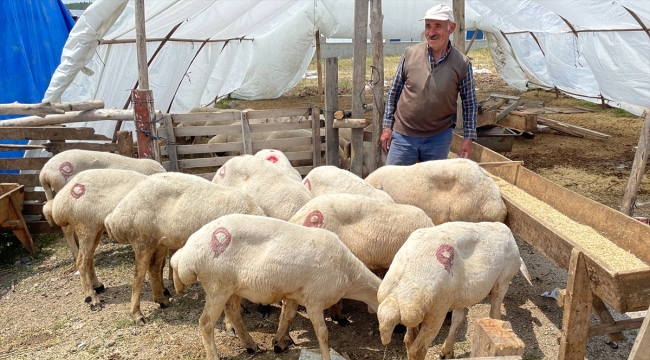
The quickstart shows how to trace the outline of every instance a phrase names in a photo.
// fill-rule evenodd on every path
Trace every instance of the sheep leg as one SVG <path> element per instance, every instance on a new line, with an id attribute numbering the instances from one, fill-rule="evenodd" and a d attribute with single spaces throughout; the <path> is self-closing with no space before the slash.
<path id="1" fill-rule="evenodd" d="M 75 261 L 78 259 L 79 252 L 79 248 L 77 244 L 77 242 L 75 238 L 74 229 L 72 226 L 69 225 L 62 227 L 62 229 L 65 237 L 70 250 L 71 250 L 73 257 Z"/>
<path id="2" fill-rule="evenodd" d="M 168 280 L 173 280 L 173 270 L 170 263 L 169 262 L 168 269 Z M 168 249 L 168 257 L 171 261 L 171 258 L 177 250 L 178 249 Z"/>
<path id="3" fill-rule="evenodd" d="M 417 337 L 419 332 L 419 324 L 418 326 L 412 327 L 407 327 L 407 330 L 404 339 L 405 344 L 407 349 L 409 349 L 410 348 Z"/>
<path id="4" fill-rule="evenodd" d="M 249 354 L 254 354 L 258 350 L 258 346 L 253 339 L 245 327 L 245 325 L 241 316 L 241 297 L 233 294 L 226 303 L 225 308 L 225 316 L 233 327 L 237 336 L 242 344 Z"/>
<path id="5" fill-rule="evenodd" d="M 219 360 L 216 345 L 214 339 L 214 327 L 219 317 L 224 310 L 226 303 L 230 297 L 223 293 L 206 293 L 206 301 L 204 310 L 199 320 L 199 325 L 203 344 L 207 354 L 207 359 Z"/>
<path id="6" fill-rule="evenodd" d="M 90 268 L 89 266 L 90 273 L 90 277 L 93 289 L 97 294 L 101 293 L 105 291 L 105 287 L 98 279 L 96 275 L 94 263 L 94 255 L 101 239 L 103 231 L 101 231 L 96 234 L 94 241 L 92 250 L 90 258 Z"/>
<path id="7" fill-rule="evenodd" d="M 342 303 L 342 299 L 341 299 L 334 305 L 327 309 L 331 317 L 332 321 L 336 321 L 339 325 L 343 327 L 351 323 L 349 321 L 342 312 L 343 305 Z"/>
<path id="8" fill-rule="evenodd" d="M 148 269 L 150 277 L 151 289 L 152 289 L 153 301 L 159 304 L 161 308 L 167 308 L 170 304 L 169 297 L 171 297 L 170 292 L 164 288 L 162 277 L 162 270 L 165 263 L 165 258 L 167 251 L 167 247 L 160 245 L 155 250 L 150 260 Z"/>
<path id="9" fill-rule="evenodd" d="M 504 298 L 507 292 L 509 285 L 509 281 L 504 281 L 499 279 L 494 285 L 490 293 L 490 317 L 494 319 L 501 320 L 501 306 Z"/>
<path id="10" fill-rule="evenodd" d="M 328 337 L 328 332 L 323 313 L 323 307 L 314 307 L 313 305 L 306 308 L 309 318 L 313 326 L 318 340 L 319 346 L 321 352 L 322 360 L 332 360 L 329 352 Z"/>
<path id="11" fill-rule="evenodd" d="M 80 237 L 80 245 L 79 254 L 76 259 L 76 266 L 79 270 L 80 274 L 80 278 L 85 297 L 85 302 L 89 304 L 92 310 L 99 306 L 100 302 L 93 288 L 94 267 L 93 263 L 94 253 L 96 246 L 94 239 L 97 236 L 89 236 L 87 231 L 84 229 L 79 229 Z M 74 232 L 71 226 L 66 226 L 73 232 Z"/>
<path id="12" fill-rule="evenodd" d="M 468 311 L 466 307 L 462 309 L 453 311 L 450 329 L 447 337 L 443 345 L 441 350 L 443 359 L 453 359 L 454 355 L 453 348 L 457 334 L 457 332 L 460 326 L 466 318 Z"/>
<path id="13" fill-rule="evenodd" d="M 142 313 L 140 308 L 141 294 L 141 290 L 150 261 L 156 249 L 146 245 L 146 240 L 140 238 L 131 242 L 135 253 L 135 260 L 134 278 L 132 286 L 131 305 L 131 315 L 136 325 L 144 325 L 146 321 Z"/>
<path id="14" fill-rule="evenodd" d="M 282 300 L 282 308 L 279 320 L 279 324 L 277 332 L 272 341 L 275 353 L 280 353 L 287 349 L 287 347 L 295 343 L 294 342 L 289 335 L 289 328 L 296 315 L 297 311 L 298 303 L 291 300 Z"/>
<path id="15" fill-rule="evenodd" d="M 417 336 L 411 346 L 412 347 L 407 348 L 407 356 L 408 360 L 424 360 L 426 356 L 428 348 L 437 335 L 445 319 L 446 310 L 436 312 L 431 310 L 425 316 L 421 324 Z"/>

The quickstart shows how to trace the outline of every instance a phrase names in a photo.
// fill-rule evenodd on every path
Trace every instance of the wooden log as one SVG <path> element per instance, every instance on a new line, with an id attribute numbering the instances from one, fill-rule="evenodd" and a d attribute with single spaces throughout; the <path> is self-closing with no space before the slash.
<path id="1" fill-rule="evenodd" d="M 80 111 L 98 109 L 104 109 L 104 104 L 103 100 L 90 100 L 88 101 L 77 102 L 55 103 L 45 102 L 37 104 L 24 104 L 16 102 L 9 104 L 0 104 L 0 114 L 27 114 L 42 117 L 53 114 L 63 114 L 67 111 Z"/>
<path id="2" fill-rule="evenodd" d="M 326 58 L 325 87 L 325 116 L 326 138 L 326 159 L 327 165 L 340 166 L 340 161 L 338 153 L 339 143 L 339 130 L 333 127 L 333 123 L 334 119 L 333 114 L 338 107 L 338 58 L 334 57 Z"/>
<path id="3" fill-rule="evenodd" d="M 646 316 L 638 333 L 628 359 L 631 360 L 642 360 L 647 359 L 648 354 L 650 354 L 650 330 L 647 329 L 650 327 L 650 308 L 648 308 Z"/>
<path id="4" fill-rule="evenodd" d="M 572 135 L 580 137 L 587 136 L 591 136 L 603 139 L 608 139 L 613 136 L 606 134 L 602 133 L 592 130 L 573 125 L 567 124 L 556 120 L 550 119 L 544 117 L 538 116 L 537 118 L 537 122 L 558 131 Z"/>
<path id="5" fill-rule="evenodd" d="M 314 107 L 312 110 L 312 145 L 313 143 L 312 149 L 313 153 L 312 156 L 313 166 L 315 167 L 320 166 L 321 157 L 320 142 L 320 127 L 321 129 L 320 120 L 320 108 Z M 323 89 L 319 89 L 319 93 Z"/>
<path id="6" fill-rule="evenodd" d="M 503 356 L 510 355 L 523 355 L 525 345 L 517 336 L 514 332 L 509 322 L 499 320 L 490 318 L 483 318 L 475 320 L 474 334 L 472 340 L 472 344 L 471 357 Z"/>
<path id="7" fill-rule="evenodd" d="M 131 131 L 125 130 L 120 131 L 116 132 L 116 141 L 118 148 L 117 153 L 123 156 L 131 157 L 131 158 L 135 157 L 135 151 L 133 139 Z"/>
<path id="8" fill-rule="evenodd" d="M 620 211 L 628 216 L 632 216 L 634 212 L 634 206 L 641 181 L 645 172 L 648 155 L 648 150 L 650 143 L 650 111 L 647 111 L 640 135 L 635 156 L 630 174 L 623 197 Z"/>
<path id="9" fill-rule="evenodd" d="M 596 315 L 599 319 L 601 323 L 601 325 L 608 326 L 614 325 L 616 323 L 614 319 L 603 301 L 599 297 L 594 294 L 593 297 L 593 310 Z M 625 340 L 624 334 L 620 332 L 615 333 L 607 333 L 611 341 L 621 341 Z M 594 328 L 590 328 L 590 334 L 591 334 L 591 330 Z M 592 335 L 588 335 L 591 337 Z"/>
<path id="10" fill-rule="evenodd" d="M 352 102 L 352 117 L 356 118 L 360 118 L 364 117 L 363 105 L 365 101 L 366 63 L 367 45 L 368 19 L 368 8 L 369 0 L 354 0 L 354 28 L 353 51 L 353 63 Z"/>
<path id="11" fill-rule="evenodd" d="M 366 120 L 364 119 L 351 119 L 345 118 L 347 119 L 334 119 L 333 123 L 333 127 L 336 128 L 345 128 L 358 129 L 362 129 L 366 127 Z"/>
<path id="12" fill-rule="evenodd" d="M 48 115 L 44 118 L 36 116 L 32 116 L 0 121 L 0 127 L 10 127 L 14 126 L 33 127 L 52 125 L 58 125 L 66 123 L 86 122 L 106 120 L 133 120 L 133 110 L 98 109 L 97 110 L 75 111 L 70 112 L 60 115 Z"/>
<path id="13" fill-rule="evenodd" d="M 371 22 L 370 24 L 373 47 L 373 53 L 372 90 L 373 95 L 372 112 L 372 139 L 369 157 L 366 161 L 368 169 L 368 173 L 371 173 L 381 165 L 381 147 L 379 139 L 383 130 L 383 112 L 385 109 L 384 86 L 384 65 L 383 42 L 383 23 L 382 0 L 372 0 L 371 13 Z M 368 111 L 369 106 L 364 108 Z"/>
<path id="14" fill-rule="evenodd" d="M 577 248 L 573 248 L 570 259 L 562 326 L 562 334 L 560 343 L 559 356 L 559 360 L 583 360 L 585 355 L 592 307 L 592 293 L 589 276 L 585 262 L 585 257 L 581 250 Z"/>
<path id="15" fill-rule="evenodd" d="M 600 336 L 606 334 L 612 336 L 612 335 L 618 337 L 616 334 L 622 334 L 621 331 L 626 331 L 641 328 L 644 318 L 632 318 L 608 323 L 604 323 L 594 326 L 590 327 L 588 333 L 588 337 Z"/>
<path id="16" fill-rule="evenodd" d="M 150 90 L 132 90 L 131 93 L 133 105 L 134 118 L 136 130 L 136 135 L 138 147 L 138 158 L 159 159 L 155 150 L 153 138 L 155 134 L 155 117 L 153 101 L 153 92 Z"/>

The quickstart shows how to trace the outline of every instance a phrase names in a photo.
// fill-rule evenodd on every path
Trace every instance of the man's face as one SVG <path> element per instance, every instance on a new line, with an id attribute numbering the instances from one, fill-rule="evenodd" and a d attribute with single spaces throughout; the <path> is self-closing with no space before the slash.
<path id="1" fill-rule="evenodd" d="M 431 20 L 427 19 L 425 22 L 425 35 L 428 43 L 432 50 L 437 51 L 441 51 L 446 48 L 448 42 L 451 34 L 455 31 L 456 24 L 447 20 Z"/>

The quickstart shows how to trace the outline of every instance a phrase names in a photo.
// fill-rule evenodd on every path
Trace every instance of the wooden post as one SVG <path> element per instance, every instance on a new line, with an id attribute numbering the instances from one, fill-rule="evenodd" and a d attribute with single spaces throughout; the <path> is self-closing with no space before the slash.
<path id="1" fill-rule="evenodd" d="M 325 73 L 325 111 L 326 141 L 326 161 L 327 165 L 340 166 L 340 162 L 338 150 L 339 148 L 339 130 L 333 127 L 334 113 L 338 107 L 338 58 L 334 57 L 326 58 Z"/>
<path id="2" fill-rule="evenodd" d="M 604 325 L 615 325 L 615 320 L 602 300 L 593 293 L 593 299 L 592 303 L 594 312 L 600 321 Z M 608 333 L 608 337 L 609 337 L 611 341 L 620 341 L 625 340 L 625 336 L 621 331 L 616 333 Z"/>
<path id="3" fill-rule="evenodd" d="M 142 90 L 136 89 L 132 91 L 133 105 L 136 131 L 137 131 L 136 135 L 138 147 L 138 158 L 143 158 L 156 159 L 154 148 L 153 136 L 155 133 L 155 114 L 153 100 L 153 92 L 150 90 Z"/>
<path id="4" fill-rule="evenodd" d="M 146 41 L 145 18 L 144 0 L 135 0 L 135 23 L 136 37 L 137 59 L 138 69 L 139 89 L 144 90 L 149 90 L 148 71 L 147 60 Z"/>
<path id="5" fill-rule="evenodd" d="M 371 19 L 370 27 L 372 32 L 373 54 L 373 62 L 372 77 L 373 91 L 372 141 L 369 158 L 366 162 L 369 174 L 380 167 L 381 153 L 380 137 L 382 132 L 383 114 L 385 110 L 384 87 L 384 69 L 383 36 L 382 32 L 383 22 L 383 17 L 381 0 L 372 0 Z"/>
<path id="6" fill-rule="evenodd" d="M 242 118 L 241 120 L 242 132 L 243 152 L 244 154 L 253 155 L 252 142 L 250 133 L 250 129 L 248 115 L 248 111 L 244 110 L 246 111 L 242 111 Z"/>
<path id="7" fill-rule="evenodd" d="M 317 30 L 315 35 L 316 43 L 316 54 L 317 66 L 318 88 L 318 92 L 319 98 L 322 103 L 323 100 L 323 77 L 322 72 L 321 55 L 320 36 L 320 32 L 321 31 Z"/>
<path id="8" fill-rule="evenodd" d="M 165 114 L 163 118 L 166 134 L 166 146 L 169 162 L 169 167 L 168 171 L 173 172 L 179 172 L 178 161 L 176 143 L 176 138 L 174 132 L 172 114 Z"/>
<path id="9" fill-rule="evenodd" d="M 317 107 L 313 107 L 311 112 L 312 120 L 312 135 L 313 165 L 312 163 L 313 168 L 320 166 L 321 156 L 320 118 L 321 110 Z"/>
<path id="10" fill-rule="evenodd" d="M 559 352 L 559 360 L 583 360 L 585 355 L 592 308 L 592 294 L 589 276 L 582 251 L 577 248 L 573 248 L 568 269 L 568 278 L 563 312 L 562 333 Z"/>
<path id="11" fill-rule="evenodd" d="M 620 211 L 628 216 L 632 216 L 634 211 L 634 206 L 641 180 L 645 171 L 648 155 L 648 150 L 650 139 L 650 108 L 645 111 L 646 114 L 643 126 L 641 132 L 632 168 L 625 191 Z"/>
<path id="12" fill-rule="evenodd" d="M 351 151 L 351 158 L 350 171 L 356 175 L 362 178 L 363 168 L 363 128 L 351 128 L 351 139 L 350 143 Z"/>
<path id="13" fill-rule="evenodd" d="M 352 95 L 352 118 L 362 118 L 366 115 L 363 107 L 365 100 L 366 57 L 367 51 L 368 12 L 368 0 L 355 0 L 354 17 L 354 25 L 353 72 Z"/>
<path id="14" fill-rule="evenodd" d="M 453 11 L 454 17 L 456 24 L 456 28 L 453 34 L 453 41 L 452 45 L 457 49 L 463 53 L 465 49 L 465 0 L 453 0 Z M 457 97 L 457 128 L 464 125 L 462 109 L 462 102 L 459 94 Z"/>

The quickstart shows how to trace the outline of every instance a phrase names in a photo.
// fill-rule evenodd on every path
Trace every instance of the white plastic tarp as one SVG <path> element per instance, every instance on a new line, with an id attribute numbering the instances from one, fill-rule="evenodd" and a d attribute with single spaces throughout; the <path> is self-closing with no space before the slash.
<path id="1" fill-rule="evenodd" d="M 328 0 L 145 0 L 145 7 L 148 57 L 153 58 L 149 66 L 150 87 L 153 91 L 156 110 L 184 112 L 195 106 L 205 106 L 228 94 L 245 99 L 275 98 L 297 84 L 314 53 L 314 33 L 318 30 L 327 38 L 354 38 L 354 1 Z M 639 114 L 650 105 L 650 38 L 639 22 L 650 29 L 650 2 L 631 0 L 602 1 L 598 0 L 466 0 L 466 29 L 482 29 L 486 34 L 498 73 L 511 86 L 522 90 L 535 86 L 559 89 L 577 97 L 600 103 L 603 97 L 609 104 Z M 107 107 L 130 107 L 127 100 L 137 81 L 137 70 L 133 0 L 96 0 L 84 13 L 73 30 L 64 51 L 61 64 L 54 75 L 44 100 L 53 101 L 104 100 Z M 429 7 L 441 2 L 451 5 L 451 1 L 382 0 L 384 38 L 419 38 L 424 24 L 418 21 Z M 94 73 L 82 72 L 84 65 Z"/>

